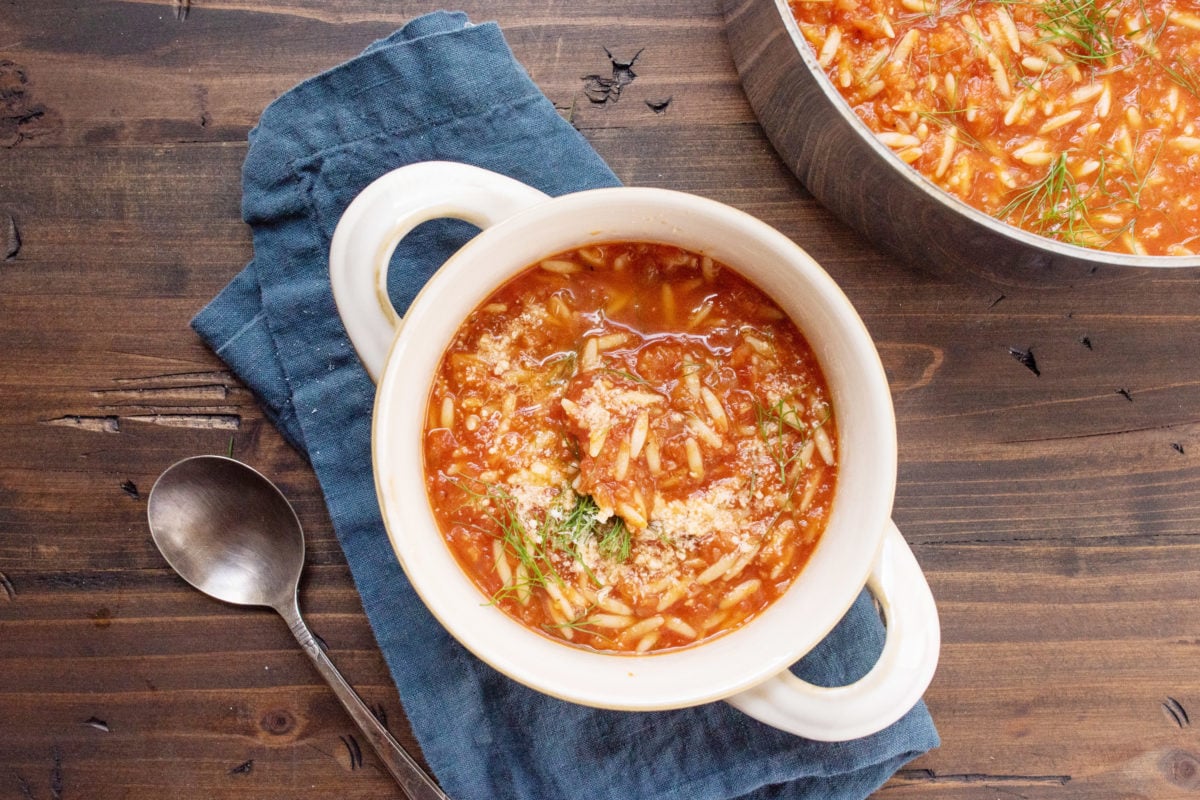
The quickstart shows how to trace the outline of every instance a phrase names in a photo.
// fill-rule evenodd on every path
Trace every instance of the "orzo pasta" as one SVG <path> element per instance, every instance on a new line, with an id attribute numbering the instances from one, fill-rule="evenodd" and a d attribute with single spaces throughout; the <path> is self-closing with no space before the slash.
<path id="1" fill-rule="evenodd" d="M 901 158 L 947 192 L 1004 221 L 1048 237 L 1093 248 L 1147 255 L 1193 255 L 1200 250 L 1200 12 L 1195 0 L 789 0 L 798 25 L 831 80 L 862 120 Z"/>
<path id="2" fill-rule="evenodd" d="M 425 434 L 426 484 L 436 518 L 460 565 L 492 603 L 536 630 L 578 645 L 615 652 L 650 652 L 686 646 L 739 626 L 785 591 L 805 563 L 824 529 L 836 478 L 837 435 L 824 378 L 804 337 L 774 302 L 728 267 L 695 253 L 664 245 L 626 242 L 580 248 L 537 263 L 496 291 L 466 320 L 442 358 L 429 401 Z"/>

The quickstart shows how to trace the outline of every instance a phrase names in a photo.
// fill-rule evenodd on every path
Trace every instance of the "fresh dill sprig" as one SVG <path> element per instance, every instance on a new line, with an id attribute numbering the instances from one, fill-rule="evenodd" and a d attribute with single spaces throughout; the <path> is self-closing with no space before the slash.
<path id="1" fill-rule="evenodd" d="M 631 551 L 632 537 L 628 528 L 620 517 L 616 517 L 607 527 L 607 531 L 603 533 L 598 542 L 598 549 L 601 555 L 611 560 L 622 563 L 628 559 Z"/>
<path id="2" fill-rule="evenodd" d="M 1063 152 L 1051 163 L 1042 177 L 1018 192 L 1008 204 L 996 213 L 997 218 L 1007 220 L 1038 233 L 1070 243 L 1093 247 L 1104 247 L 1133 227 L 1134 222 L 1126 207 L 1140 209 L 1141 196 L 1154 169 L 1162 146 L 1162 142 L 1144 168 L 1139 168 L 1133 159 L 1110 148 L 1103 148 L 1096 155 L 1098 166 L 1086 185 L 1081 186 L 1068 166 L 1068 152 Z M 1125 219 L 1120 225 L 1105 222 L 1106 214 L 1115 214 Z M 1135 153 L 1142 150 L 1140 141 L 1132 147 Z"/>
<path id="3" fill-rule="evenodd" d="M 503 487 L 495 484 L 480 482 L 482 491 L 475 490 L 460 481 L 455 484 L 474 501 L 499 532 L 498 536 L 507 551 L 511 553 L 526 570 L 527 578 L 526 586 L 543 586 L 552 581 L 562 584 L 562 579 L 545 549 L 545 540 L 538 537 L 530 536 L 518 512 L 516 499 Z"/>
<path id="4" fill-rule="evenodd" d="M 1139 169 L 1135 161 L 1124 156 L 1120 156 L 1125 163 L 1126 171 L 1130 177 L 1121 177 L 1115 181 L 1121 192 L 1111 192 L 1104 188 L 1106 181 L 1098 181 L 1097 186 L 1104 196 L 1111 199 L 1113 206 L 1126 203 L 1137 209 L 1141 209 L 1141 195 L 1160 155 L 1164 142 L 1160 140 L 1145 169 Z M 1132 148 L 1135 154 L 1141 149 L 1141 135 Z M 1107 164 L 1107 159 L 1102 159 L 1102 165 Z"/>
<path id="5" fill-rule="evenodd" d="M 1093 213 L 1112 211 L 1119 214 L 1123 213 L 1122 206 L 1128 206 L 1135 210 L 1141 210 L 1141 196 L 1154 169 L 1164 143 L 1161 139 L 1144 169 L 1140 169 L 1133 158 L 1108 150 L 1124 164 L 1123 174 L 1110 180 L 1108 176 L 1110 162 L 1104 150 L 1100 152 L 1101 169 L 1091 193 L 1096 195 L 1095 199 L 1089 198 L 1093 205 Z M 1116 229 L 1105 231 L 1105 245 L 1128 231 L 1136 234 L 1133 215 Z M 1132 149 L 1135 154 L 1141 150 L 1141 135 Z"/>
<path id="6" fill-rule="evenodd" d="M 957 118 L 960 114 L 965 114 L 967 108 L 956 108 L 943 110 L 928 110 L 918 112 L 918 117 L 927 121 L 946 131 L 947 135 L 952 136 L 958 143 L 975 149 L 982 150 L 982 144 L 958 123 Z"/>
<path id="7" fill-rule="evenodd" d="M 1088 221 L 1087 199 L 1086 194 L 1081 194 L 1076 179 L 1068 167 L 1067 153 L 1063 152 L 1051 163 L 1042 177 L 1016 194 L 1011 201 L 995 215 L 1001 219 L 1015 218 L 1021 226 L 1026 226 L 1040 234 L 1053 236 L 1072 243 L 1092 240 L 1097 234 Z"/>
<path id="8" fill-rule="evenodd" d="M 1107 60 L 1119 51 L 1119 43 L 1109 13 L 1119 0 L 1104 2 L 1100 0 L 1044 0 L 1037 7 L 1048 19 L 1038 24 L 1050 43 L 1066 43 L 1072 45 L 1064 55 L 1083 64 Z"/>
<path id="9" fill-rule="evenodd" d="M 517 499 L 502 486 L 480 482 L 478 490 L 459 480 L 457 485 L 494 526 L 494 533 L 509 553 L 524 567 L 526 578 L 520 583 L 503 587 L 493 595 L 493 602 L 528 589 L 541 587 L 551 583 L 562 585 L 566 583 L 556 563 L 564 559 L 577 564 L 593 585 L 603 585 L 585 561 L 584 550 L 590 540 L 594 539 L 601 556 L 621 563 L 629 557 L 632 536 L 621 518 L 615 517 L 602 522 L 599 518 L 600 510 L 592 497 L 567 490 L 563 492 L 557 504 L 549 509 L 535 530 L 531 531 L 518 512 Z"/>
<path id="10" fill-rule="evenodd" d="M 554 549 L 566 555 L 576 562 L 594 585 L 599 586 L 603 583 L 593 574 L 584 557 L 583 550 L 589 540 L 595 540 L 601 555 L 612 560 L 622 562 L 628 557 L 631 545 L 630 533 L 620 517 L 614 516 L 602 522 L 599 518 L 600 510 L 594 499 L 589 495 L 568 492 L 574 496 L 574 504 L 560 521 L 550 512 L 543 521 L 539 537 Z"/>
<path id="11" fill-rule="evenodd" d="M 802 459 L 813 438 L 813 431 L 822 427 L 832 419 L 832 409 L 823 402 L 813 409 L 821 418 L 810 424 L 805 422 L 789 396 L 769 405 L 755 403 L 756 422 L 760 438 L 768 447 L 778 469 L 778 475 L 785 501 L 768 524 L 767 530 L 771 530 L 792 506 L 800 481 L 808 466 Z M 799 439 L 792 443 L 790 451 L 785 436 L 787 428 L 799 435 Z M 752 472 L 750 478 L 752 494 L 758 479 L 757 473 Z M 798 463 L 799 469 L 791 469 Z"/>
<path id="12" fill-rule="evenodd" d="M 801 457 L 804 443 L 809 433 L 797 408 L 790 401 L 792 397 L 782 397 L 770 405 L 755 402 L 756 428 L 759 436 L 768 447 L 772 458 L 776 465 L 781 483 L 787 488 L 788 473 L 793 463 Z M 786 433 L 788 428 L 806 438 L 789 451 Z"/>
<path id="13" fill-rule="evenodd" d="M 598 607 L 594 604 L 586 607 L 582 613 L 573 619 L 560 623 L 543 623 L 542 627 L 550 631 L 567 629 L 580 632 L 612 644 L 614 640 L 596 630 L 594 624 L 585 619 Z"/>
<path id="14" fill-rule="evenodd" d="M 556 518 L 555 509 L 548 511 L 541 524 L 538 537 L 548 551 L 547 559 L 550 553 L 557 552 L 566 556 L 582 568 L 591 582 L 598 586 L 600 582 L 587 565 L 582 552 L 585 542 L 595 533 L 598 510 L 594 501 L 590 496 L 569 492 L 568 495 L 574 495 L 574 503 L 561 520 Z"/>
<path id="15" fill-rule="evenodd" d="M 1192 65 L 1176 58 L 1172 66 L 1160 62 L 1159 65 L 1171 80 L 1196 98 L 1200 99 L 1200 72 Z"/>
<path id="16" fill-rule="evenodd" d="M 652 384 L 644 378 L 629 371 L 610 367 L 600 367 L 595 371 L 611 374 L 625 379 L 633 383 L 653 388 Z"/>

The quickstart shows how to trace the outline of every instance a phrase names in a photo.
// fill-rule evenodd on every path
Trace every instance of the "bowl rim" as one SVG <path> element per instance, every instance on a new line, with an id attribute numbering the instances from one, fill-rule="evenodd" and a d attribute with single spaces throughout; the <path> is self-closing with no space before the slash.
<path id="1" fill-rule="evenodd" d="M 415 297 L 392 343 L 377 391 L 372 426 L 372 461 L 380 507 L 392 547 L 418 595 L 442 626 L 479 658 L 515 680 L 550 695 L 586 705 L 627 710 L 678 708 L 726 697 L 768 679 L 797 661 L 828 634 L 861 592 L 885 535 L 895 490 L 897 453 L 894 411 L 883 366 L 864 323 L 836 282 L 801 247 L 766 223 L 729 206 L 694 195 L 663 189 L 621 187 L 584 191 L 545 201 L 486 229 L 446 261 Z M 673 242 L 699 240 L 689 249 L 710 253 L 765 290 L 794 317 L 803 308 L 805 323 L 798 322 L 825 371 L 840 421 L 852 414 L 865 421 L 852 438 L 840 429 L 839 482 L 827 531 L 794 586 L 754 619 L 736 630 L 689 648 L 639 656 L 592 652 L 538 634 L 490 604 L 460 568 L 434 522 L 425 489 L 420 440 L 433 370 L 462 319 L 502 282 L 542 258 L 588 242 L 623 240 Z M 751 258 L 775 259 L 757 275 L 746 275 Z M 626 235 L 606 228 L 615 219 L 624 220 Z M 844 387 L 852 378 L 862 382 L 853 394 Z M 781 287 L 806 290 L 780 298 Z M 480 279 L 479 267 L 491 263 L 486 280 Z M 853 363 L 831 366 L 834 355 Z M 818 334 L 806 326 L 819 322 L 825 328 Z M 729 234 L 741 235 L 730 243 L 717 244 Z M 822 601 L 815 613 L 804 606 Z"/>

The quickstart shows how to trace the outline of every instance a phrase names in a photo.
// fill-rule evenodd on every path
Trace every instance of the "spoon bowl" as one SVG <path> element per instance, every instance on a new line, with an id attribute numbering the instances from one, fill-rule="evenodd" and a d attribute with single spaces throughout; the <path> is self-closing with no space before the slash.
<path id="1" fill-rule="evenodd" d="M 385 767 L 411 800 L 450 800 L 391 735 L 334 666 L 301 617 L 298 602 L 298 587 L 303 567 L 305 547 L 302 526 L 291 505 L 277 487 L 258 471 L 234 459 L 215 456 L 196 456 L 176 463 L 161 474 L 149 495 L 147 512 L 152 538 L 169 565 L 192 586 L 215 598 L 232 604 L 271 607 L 283 617 L 295 637 L 377 753 Z"/>
<path id="2" fill-rule="evenodd" d="M 191 585 L 210 596 L 234 604 L 276 607 L 294 597 L 303 567 L 305 551 L 304 537 L 301 523 L 284 495 L 262 475 L 238 461 L 219 457 L 195 457 L 177 463 L 161 476 L 150 493 L 148 508 L 152 538 L 168 563 Z"/>

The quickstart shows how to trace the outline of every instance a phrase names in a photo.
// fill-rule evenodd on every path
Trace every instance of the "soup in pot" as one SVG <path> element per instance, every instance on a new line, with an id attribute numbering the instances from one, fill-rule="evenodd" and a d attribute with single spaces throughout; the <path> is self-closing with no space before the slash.
<path id="1" fill-rule="evenodd" d="M 1007 223 L 1056 240 L 1109 251 L 1145 255 L 1189 256 L 1200 252 L 1200 16 L 1195 3 L 1162 0 L 788 0 L 799 28 L 830 80 L 864 123 L 899 157 L 945 191 Z"/>

